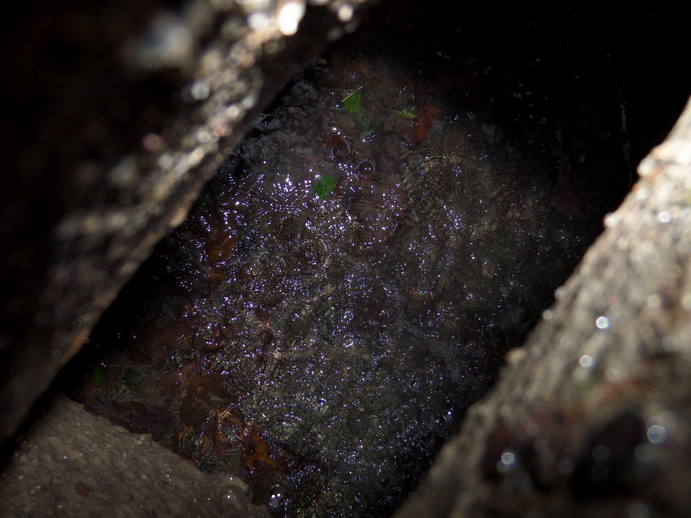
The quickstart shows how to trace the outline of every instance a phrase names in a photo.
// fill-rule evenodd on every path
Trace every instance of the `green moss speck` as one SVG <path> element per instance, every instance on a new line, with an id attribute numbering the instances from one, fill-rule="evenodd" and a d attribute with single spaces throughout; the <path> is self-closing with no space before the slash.
<path id="1" fill-rule="evenodd" d="M 361 91 L 365 86 L 360 86 L 342 99 L 338 110 L 350 114 L 355 120 L 360 130 L 364 133 L 369 133 L 376 130 L 379 124 L 369 116 L 363 106 L 363 96 Z"/>
<path id="2" fill-rule="evenodd" d="M 408 107 L 398 110 L 394 110 L 394 113 L 405 118 L 410 120 L 415 119 L 417 118 L 417 114 L 415 106 L 410 106 L 412 107 Z"/>
<path id="3" fill-rule="evenodd" d="M 325 175 L 315 182 L 313 189 L 315 194 L 316 194 L 323 199 L 335 190 L 337 184 L 335 180 L 332 176 Z"/>
<path id="4" fill-rule="evenodd" d="M 357 89 L 351 93 L 342 100 L 342 104 L 345 111 L 357 117 L 362 115 L 363 111 L 362 102 L 362 95 L 360 91 L 362 88 L 362 86 Z"/>

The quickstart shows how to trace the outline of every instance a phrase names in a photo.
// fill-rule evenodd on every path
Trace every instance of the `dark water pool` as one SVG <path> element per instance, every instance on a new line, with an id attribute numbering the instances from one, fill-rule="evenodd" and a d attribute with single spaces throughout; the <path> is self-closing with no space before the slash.
<path id="1" fill-rule="evenodd" d="M 434 13 L 412 3 L 392 4 L 292 82 L 270 110 L 256 120 L 244 141 L 231 153 L 182 226 L 162 242 L 97 328 L 79 365 L 82 381 L 68 390 L 89 409 L 135 431 L 147 433 L 208 472 L 242 473 L 255 498 L 280 516 L 380 516 L 389 514 L 420 480 L 440 447 L 457 429 L 466 409 L 490 388 L 508 348 L 519 346 L 599 230 L 602 216 L 617 204 L 631 181 L 629 145 L 616 73 L 597 45 L 582 39 L 574 27 L 556 31 L 554 21 L 523 12 L 507 13 L 457 8 Z"/>

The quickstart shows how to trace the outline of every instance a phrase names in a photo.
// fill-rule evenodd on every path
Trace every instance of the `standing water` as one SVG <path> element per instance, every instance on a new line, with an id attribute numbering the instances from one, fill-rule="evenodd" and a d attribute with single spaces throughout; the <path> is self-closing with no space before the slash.
<path id="1" fill-rule="evenodd" d="M 456 431 L 466 409 L 489 389 L 508 349 L 520 345 L 599 229 L 601 218 L 628 185 L 625 137 L 615 83 L 605 61 L 596 61 L 577 73 L 568 46 L 557 52 L 531 43 L 545 27 L 533 27 L 518 51 L 511 37 L 482 29 L 482 20 L 461 16 L 435 21 L 435 30 L 414 12 L 392 7 L 375 23 L 352 36 L 300 75 L 268 112 L 257 119 L 201 197 L 185 223 L 160 245 L 94 332 L 87 355 L 88 372 L 73 393 L 88 409 L 134 431 L 147 433 L 206 471 L 243 474 L 255 503 L 264 503 L 277 516 L 382 516 L 392 512 L 421 479 L 441 445 Z"/>

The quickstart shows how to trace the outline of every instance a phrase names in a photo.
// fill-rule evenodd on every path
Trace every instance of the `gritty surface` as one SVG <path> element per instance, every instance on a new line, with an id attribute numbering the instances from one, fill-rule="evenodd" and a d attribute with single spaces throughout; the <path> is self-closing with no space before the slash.
<path id="1" fill-rule="evenodd" d="M 80 405 L 59 397 L 52 405 L 47 416 L 25 435 L 9 466 L 0 477 L 0 515 L 4 517 L 83 517 L 104 516 L 123 517 L 146 516 L 213 516 L 252 517 L 269 516 L 265 508 L 254 506 L 249 503 L 247 486 L 237 478 L 201 473 L 194 465 L 165 449 L 145 435 L 133 434 L 85 411 Z"/>
<path id="2" fill-rule="evenodd" d="M 605 219 L 607 230 L 588 252 L 572 279 L 560 290 L 557 303 L 545 316 L 522 350 L 511 352 L 510 361 L 489 397 L 470 411 L 459 435 L 444 448 L 425 483 L 397 514 L 399 518 L 458 516 L 659 516 L 688 517 L 691 504 L 688 488 L 691 453 L 691 387 L 688 380 L 691 369 L 691 197 L 691 108 L 689 104 L 670 137 L 644 160 L 639 168 L 641 178 L 620 208 Z"/>
<path id="3" fill-rule="evenodd" d="M 5 69 L 0 102 L 6 122 L 0 129 L 0 149 L 8 171 L 6 187 L 0 190 L 0 240 L 7 251 L 0 256 L 0 322 L 0 443 L 10 437 L 35 400 L 46 389 L 62 366 L 81 348 L 97 320 L 162 237 L 181 222 L 201 190 L 245 128 L 246 121 L 274 96 L 290 77 L 355 22 L 362 0 L 320 2 L 320 7 L 306 7 L 306 0 L 248 2 L 193 0 L 188 2 L 146 1 L 99 2 L 87 5 L 78 0 L 57 5 L 44 0 L 25 5 L 16 4 L 4 14 L 0 59 Z M 303 30 L 294 34 L 298 20 Z"/>
<path id="4" fill-rule="evenodd" d="M 278 516 L 380 516 L 391 512 L 420 479 L 442 443 L 451 437 L 467 408 L 491 386 L 506 350 L 520 343 L 596 232 L 611 193 L 593 186 L 598 175 L 610 189 L 626 175 L 621 149 L 605 147 L 620 128 L 619 114 L 602 109 L 565 118 L 560 101 L 547 92 L 530 91 L 543 105 L 492 106 L 526 94 L 528 87 L 481 53 L 454 55 L 455 68 L 448 67 L 449 56 L 435 54 L 436 39 L 421 48 L 408 48 L 409 33 L 398 24 L 357 36 L 306 70 L 226 161 L 186 222 L 163 243 L 91 340 L 96 355 L 77 394 L 89 408 L 134 431 L 147 432 L 209 473 L 243 473 L 256 503 L 265 503 Z M 539 75 L 556 64 L 548 62 L 529 72 Z M 596 70 L 579 81 L 601 81 Z"/>

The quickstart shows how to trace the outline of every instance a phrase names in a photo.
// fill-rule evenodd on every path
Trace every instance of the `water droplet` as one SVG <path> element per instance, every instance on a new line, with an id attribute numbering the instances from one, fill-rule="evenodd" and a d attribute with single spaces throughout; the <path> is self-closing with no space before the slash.
<path id="1" fill-rule="evenodd" d="M 595 324 L 597 328 L 602 330 L 607 329 L 610 327 L 610 319 L 605 316 L 598 316 L 595 321 Z"/>
<path id="2" fill-rule="evenodd" d="M 198 80 L 193 83 L 190 88 L 190 92 L 192 96 L 195 100 L 204 100 L 209 96 L 210 90 L 208 83 L 205 81 Z"/>
<path id="3" fill-rule="evenodd" d="M 304 14 L 305 8 L 304 2 L 292 1 L 284 4 L 280 9 L 278 13 L 278 26 L 280 31 L 286 36 L 294 35 L 297 31 L 299 23 Z"/>
<path id="4" fill-rule="evenodd" d="M 501 473 L 506 473 L 511 471 L 515 469 L 517 465 L 517 456 L 513 451 L 507 450 L 502 453 L 499 461 L 497 464 L 497 470 Z"/>
<path id="5" fill-rule="evenodd" d="M 270 495 L 268 500 L 267 505 L 271 510 L 277 510 L 281 508 L 283 504 L 285 497 L 283 491 L 279 485 L 274 485 L 270 491 Z"/>
<path id="6" fill-rule="evenodd" d="M 592 356 L 588 355 L 584 355 L 580 357 L 579 362 L 580 366 L 584 368 L 591 368 L 594 366 L 595 362 L 594 358 Z"/>
<path id="7" fill-rule="evenodd" d="M 248 17 L 248 24 L 250 28 L 256 31 L 262 30 L 268 27 L 270 22 L 270 19 L 266 13 L 260 11 L 252 14 Z"/>
<path id="8" fill-rule="evenodd" d="M 658 212 L 657 218 L 660 223 L 668 223 L 672 221 L 672 217 L 670 212 L 666 210 L 665 210 Z"/>
<path id="9" fill-rule="evenodd" d="M 340 21 L 344 22 L 349 22 L 352 18 L 354 11 L 352 5 L 346 4 L 341 7 L 338 11 L 338 17 Z"/>
<path id="10" fill-rule="evenodd" d="M 649 426 L 646 432 L 646 435 L 650 443 L 656 445 L 664 443 L 667 437 L 667 432 L 666 428 L 658 424 L 654 424 Z"/>

